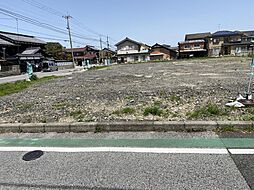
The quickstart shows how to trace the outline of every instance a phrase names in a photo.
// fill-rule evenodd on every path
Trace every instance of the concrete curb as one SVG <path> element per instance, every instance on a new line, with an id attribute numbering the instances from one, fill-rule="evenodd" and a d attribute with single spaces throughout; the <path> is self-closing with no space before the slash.
<path id="1" fill-rule="evenodd" d="M 143 121 L 141 122 L 100 122 L 78 123 L 30 123 L 24 124 L 20 123 L 8 124 L 0 124 L 0 133 L 46 133 L 50 132 L 63 133 L 73 132 L 73 133 L 96 132 L 138 132 L 161 131 L 208 131 L 214 130 L 219 128 L 221 129 L 231 127 L 238 129 L 247 129 L 254 128 L 254 122 L 250 121 Z"/>

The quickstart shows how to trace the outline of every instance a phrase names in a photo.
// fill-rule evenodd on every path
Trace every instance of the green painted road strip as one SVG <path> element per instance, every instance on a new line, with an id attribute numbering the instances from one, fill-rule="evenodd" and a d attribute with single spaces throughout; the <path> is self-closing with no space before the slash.
<path id="1" fill-rule="evenodd" d="M 0 147 L 130 147 L 153 148 L 254 148 L 254 138 L 213 138 L 209 139 L 201 138 L 196 138 L 174 139 L 46 139 L 42 138 L 34 139 L 4 138 L 0 138 Z"/>

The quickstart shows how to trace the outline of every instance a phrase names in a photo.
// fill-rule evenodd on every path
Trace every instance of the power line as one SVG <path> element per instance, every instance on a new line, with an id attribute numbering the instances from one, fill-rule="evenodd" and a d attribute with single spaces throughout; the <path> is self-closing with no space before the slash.
<path id="1" fill-rule="evenodd" d="M 53 31 L 59 33 L 63 34 L 68 35 L 68 33 L 62 29 L 55 26 L 51 25 L 47 23 L 43 23 L 34 19 L 28 17 L 18 13 L 1 8 L 0 9 L 0 13 L 4 15 L 19 19 L 30 24 L 32 24 L 39 27 Z M 96 42 L 99 42 L 99 39 L 86 37 L 80 34 L 76 33 L 73 32 L 72 35 L 77 38 L 83 39 Z"/>
<path id="2" fill-rule="evenodd" d="M 63 13 L 59 11 L 54 9 L 42 4 L 42 3 L 31 0 L 22 0 L 22 1 L 31 5 L 45 11 L 54 15 L 62 17 Z"/>
<path id="3" fill-rule="evenodd" d="M 22 0 L 22 1 L 27 3 L 42 10 L 47 12 L 56 16 L 58 16 L 63 17 L 61 16 L 65 14 L 57 10 L 47 6 L 34 0 Z M 73 24 L 74 24 L 87 31 L 96 35 L 100 37 L 104 37 L 107 38 L 107 36 L 99 33 L 89 28 L 79 21 L 78 19 L 74 18 L 73 19 Z M 110 37 L 108 38 L 112 40 L 112 41 L 116 41 L 116 40 Z"/>

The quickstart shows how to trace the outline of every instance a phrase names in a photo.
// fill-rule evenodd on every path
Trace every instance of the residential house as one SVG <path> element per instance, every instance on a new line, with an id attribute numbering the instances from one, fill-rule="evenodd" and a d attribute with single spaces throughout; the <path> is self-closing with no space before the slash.
<path id="1" fill-rule="evenodd" d="M 238 49 L 239 53 L 243 55 L 252 56 L 254 55 L 254 31 L 242 31 L 243 34 L 242 39 L 242 44 L 241 48 Z"/>
<path id="2" fill-rule="evenodd" d="M 92 46 L 86 45 L 88 46 L 80 48 L 66 49 L 66 50 L 67 53 L 71 53 L 73 50 L 74 58 L 75 62 L 80 66 L 90 64 L 97 64 L 99 60 L 99 50 Z"/>
<path id="3" fill-rule="evenodd" d="M 119 63 L 136 62 L 145 62 L 150 60 L 150 46 L 147 45 L 133 40 L 128 38 L 125 38 L 125 39 L 121 41 L 115 45 L 117 48 L 117 58 Z"/>
<path id="4" fill-rule="evenodd" d="M 170 47 L 172 46 L 168 45 L 161 45 L 157 43 L 151 47 L 150 56 L 150 60 L 153 61 L 160 61 L 176 59 L 177 57 L 177 51 L 174 49 Z"/>
<path id="5" fill-rule="evenodd" d="M 179 47 L 179 58 L 199 57 L 203 57 L 207 56 L 208 50 L 207 52 L 206 45 L 206 41 L 204 40 L 190 40 L 192 41 L 188 41 L 180 42 L 178 43 Z"/>
<path id="6" fill-rule="evenodd" d="M 214 33 L 208 38 L 208 55 L 211 57 L 218 56 L 231 55 L 235 55 L 235 52 L 239 51 L 236 49 L 241 42 L 242 40 L 242 33 L 238 31 L 218 31 Z"/>
<path id="7" fill-rule="evenodd" d="M 99 60 L 101 61 L 98 61 L 102 64 L 108 65 L 109 64 L 117 62 L 116 52 L 110 49 L 106 48 L 105 48 L 101 50 L 100 49 L 99 55 L 100 59 Z"/>
<path id="8" fill-rule="evenodd" d="M 185 39 L 185 41 L 181 42 L 178 43 L 179 50 L 179 58 L 199 57 L 204 57 L 208 55 L 207 45 L 208 47 L 207 38 L 212 34 L 209 32 L 205 32 L 207 33 L 202 33 L 186 34 Z"/>
<path id="9" fill-rule="evenodd" d="M 14 74 L 18 74 L 21 72 L 26 72 L 25 68 L 28 61 L 29 62 L 35 66 L 41 61 L 41 56 L 36 55 L 37 52 L 41 50 L 45 46 L 46 42 L 36 38 L 33 36 L 21 34 L 6 32 L 0 31 L 0 65 L 1 63 L 0 70 L 0 74 L 1 76 L 5 76 Z M 29 51 L 34 48 L 38 50 L 34 55 L 32 51 Z M 29 56 L 27 56 L 27 52 L 29 52 Z"/>

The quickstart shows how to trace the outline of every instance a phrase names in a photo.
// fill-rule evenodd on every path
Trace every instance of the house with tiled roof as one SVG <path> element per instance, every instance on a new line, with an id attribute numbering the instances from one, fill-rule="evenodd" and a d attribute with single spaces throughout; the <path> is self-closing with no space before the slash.
<path id="1" fill-rule="evenodd" d="M 254 36 L 254 31 L 218 31 L 214 33 L 208 38 L 208 51 L 209 56 L 213 57 L 216 56 L 246 56 L 251 55 L 253 54 Z"/>
<path id="2" fill-rule="evenodd" d="M 212 34 L 209 32 L 204 32 L 206 33 L 201 33 L 187 34 L 185 36 L 185 41 L 201 40 L 204 40 Z"/>
<path id="3" fill-rule="evenodd" d="M 205 33 L 200 33 L 186 34 L 185 37 L 185 41 L 179 42 L 178 45 L 179 58 L 199 57 L 204 57 L 208 55 L 207 42 L 207 38 L 212 34 L 209 32 L 203 32 Z"/>
<path id="4" fill-rule="evenodd" d="M 0 31 L 0 65 L 1 63 L 0 70 L 0 76 L 7 75 L 15 74 L 19 74 L 21 72 L 25 72 L 25 70 L 21 68 L 26 68 L 26 65 L 28 61 L 34 65 L 36 65 L 40 63 L 43 57 L 40 52 L 46 44 L 46 42 L 37 38 L 33 36 L 27 35 L 8 32 Z M 36 53 L 33 53 L 35 49 L 36 49 Z"/>
<path id="5" fill-rule="evenodd" d="M 66 50 L 67 53 L 71 53 L 73 50 L 74 58 L 75 62 L 80 66 L 84 65 L 93 64 L 97 64 L 99 61 L 99 50 L 96 48 L 92 46 L 87 45 L 87 46 L 80 48 L 66 49 Z"/>
<path id="6" fill-rule="evenodd" d="M 177 51 L 174 49 L 170 47 L 172 46 L 164 44 L 162 45 L 157 43 L 151 47 L 150 56 L 150 60 L 153 61 L 163 61 L 175 59 L 177 58 Z"/>
<path id="7" fill-rule="evenodd" d="M 143 43 L 138 42 L 133 40 L 129 38 L 126 38 L 124 39 L 115 45 L 117 48 L 117 59 L 119 63 L 136 62 L 145 62 L 150 60 L 150 46 Z"/>

